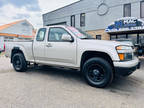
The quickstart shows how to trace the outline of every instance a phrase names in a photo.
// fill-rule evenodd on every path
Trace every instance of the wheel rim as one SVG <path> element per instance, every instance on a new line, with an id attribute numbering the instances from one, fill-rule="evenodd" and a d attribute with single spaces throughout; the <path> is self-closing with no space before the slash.
<path id="1" fill-rule="evenodd" d="M 15 70 L 19 70 L 21 67 L 21 60 L 19 56 L 15 56 L 14 59 L 14 67 L 17 69 Z"/>
<path id="2" fill-rule="evenodd" d="M 95 65 L 91 65 L 88 70 L 88 75 L 89 79 L 93 81 L 94 82 L 99 82 L 103 81 L 105 77 L 103 76 L 105 76 L 105 72 L 103 68 L 101 66 L 94 64 Z"/>

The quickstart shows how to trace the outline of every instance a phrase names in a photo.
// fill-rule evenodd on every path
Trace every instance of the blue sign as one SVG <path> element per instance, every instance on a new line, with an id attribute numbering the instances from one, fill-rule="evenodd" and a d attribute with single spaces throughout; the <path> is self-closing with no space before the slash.
<path id="1" fill-rule="evenodd" d="M 140 19 L 139 19 L 132 17 L 125 17 L 127 18 L 122 18 L 114 22 L 107 27 L 105 31 L 108 32 L 113 32 L 124 31 L 135 30 L 139 30 L 144 29 L 144 21 L 143 21 Z"/>

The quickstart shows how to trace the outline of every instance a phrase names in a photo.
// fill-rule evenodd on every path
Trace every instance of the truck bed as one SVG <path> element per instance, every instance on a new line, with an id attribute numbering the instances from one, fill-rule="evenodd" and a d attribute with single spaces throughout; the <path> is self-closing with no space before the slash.
<path id="1" fill-rule="evenodd" d="M 13 48 L 18 48 L 23 51 L 24 55 L 26 58 L 26 60 L 30 61 L 34 61 L 33 52 L 33 41 L 11 41 L 9 42 L 5 42 L 6 48 L 5 53 L 6 57 L 10 57 L 11 55 L 11 51 L 12 53 Z"/>

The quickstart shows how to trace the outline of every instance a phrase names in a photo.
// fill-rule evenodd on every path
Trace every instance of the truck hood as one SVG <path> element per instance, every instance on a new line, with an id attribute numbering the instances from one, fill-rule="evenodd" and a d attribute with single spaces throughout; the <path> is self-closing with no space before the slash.
<path id="1" fill-rule="evenodd" d="M 82 43 L 90 45 L 91 44 L 95 45 L 104 46 L 115 47 L 121 45 L 131 46 L 127 43 L 114 41 L 104 40 L 80 40 L 83 41 Z"/>

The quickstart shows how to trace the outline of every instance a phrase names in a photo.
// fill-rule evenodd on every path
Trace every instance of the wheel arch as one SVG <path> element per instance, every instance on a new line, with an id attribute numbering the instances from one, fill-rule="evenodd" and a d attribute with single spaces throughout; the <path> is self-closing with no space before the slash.
<path id="1" fill-rule="evenodd" d="M 12 62 L 12 58 L 14 55 L 14 54 L 18 53 L 22 53 L 24 56 L 25 58 L 25 56 L 22 50 L 18 47 L 14 47 L 11 52 L 11 64 Z"/>
<path id="2" fill-rule="evenodd" d="M 110 55 L 104 52 L 96 51 L 85 51 L 82 55 L 81 57 L 80 68 L 82 71 L 82 68 L 85 62 L 89 59 L 95 57 L 99 57 L 104 59 L 108 61 L 114 70 L 114 66 L 113 61 Z"/>

